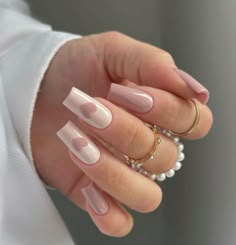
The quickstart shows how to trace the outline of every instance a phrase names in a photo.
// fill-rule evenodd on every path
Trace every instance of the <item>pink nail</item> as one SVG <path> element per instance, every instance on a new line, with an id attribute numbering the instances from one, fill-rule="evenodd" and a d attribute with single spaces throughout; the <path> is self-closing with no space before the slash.
<path id="1" fill-rule="evenodd" d="M 65 126 L 58 131 L 57 134 L 59 137 L 64 143 L 81 161 L 86 164 L 93 164 L 97 162 L 99 160 L 100 156 L 100 151 L 96 145 L 89 139 L 87 135 L 80 130 L 75 124 L 70 121 L 68 122 L 67 122 Z"/>
<path id="2" fill-rule="evenodd" d="M 112 102 L 127 109 L 140 113 L 144 113 L 149 111 L 152 108 L 153 104 L 153 100 L 151 96 L 143 91 L 113 83 L 112 83 L 108 94 L 107 99 Z"/>
<path id="3" fill-rule="evenodd" d="M 86 200 L 88 204 L 93 210 L 96 214 L 100 215 L 104 215 L 108 212 L 109 208 L 108 202 L 106 201 L 101 192 L 97 189 L 95 185 L 91 182 L 89 185 L 81 189 L 81 191 Z"/>
<path id="4" fill-rule="evenodd" d="M 96 100 L 85 93 L 74 87 L 73 87 L 70 92 L 66 99 L 64 100 L 63 104 L 80 118 L 92 126 L 101 129 L 105 128 L 111 123 L 112 119 L 112 114 L 108 108 L 107 108 Z"/>
<path id="5" fill-rule="evenodd" d="M 209 98 L 209 91 L 200 83 L 194 78 L 190 75 L 184 71 L 179 69 L 175 69 L 176 73 L 184 80 L 187 85 L 191 88 L 198 94 L 199 94 L 198 99 L 204 104 L 206 104 L 208 102 Z"/>

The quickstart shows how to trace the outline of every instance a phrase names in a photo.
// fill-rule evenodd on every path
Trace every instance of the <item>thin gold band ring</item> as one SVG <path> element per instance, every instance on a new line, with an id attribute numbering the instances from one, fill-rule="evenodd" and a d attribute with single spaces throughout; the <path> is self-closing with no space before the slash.
<path id="1" fill-rule="evenodd" d="M 181 136 L 186 136 L 190 134 L 195 130 L 199 123 L 200 119 L 200 109 L 198 103 L 193 99 L 191 99 L 191 101 L 193 104 L 196 111 L 196 115 L 193 123 L 191 127 L 187 130 L 185 132 L 179 133 L 174 132 L 170 130 L 168 131 L 173 135 L 178 136 L 183 137 Z"/>

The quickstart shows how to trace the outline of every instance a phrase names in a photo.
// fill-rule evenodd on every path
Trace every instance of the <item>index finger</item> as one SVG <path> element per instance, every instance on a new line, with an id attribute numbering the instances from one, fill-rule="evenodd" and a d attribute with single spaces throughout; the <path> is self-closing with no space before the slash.
<path id="1" fill-rule="evenodd" d="M 102 64 L 112 80 L 118 83 L 125 79 L 129 80 L 137 84 L 142 85 L 149 86 L 165 90 L 185 99 L 195 98 L 205 104 L 209 98 L 209 93 L 207 89 L 195 79 L 185 72 L 177 68 L 172 56 L 167 52 L 161 49 L 145 43 L 141 42 L 119 33 L 115 32 L 109 32 L 95 37 L 94 40 L 96 44 L 96 49 L 103 49 L 102 58 Z M 101 37 L 103 41 L 99 41 Z M 100 47 L 102 43 L 103 47 Z"/>

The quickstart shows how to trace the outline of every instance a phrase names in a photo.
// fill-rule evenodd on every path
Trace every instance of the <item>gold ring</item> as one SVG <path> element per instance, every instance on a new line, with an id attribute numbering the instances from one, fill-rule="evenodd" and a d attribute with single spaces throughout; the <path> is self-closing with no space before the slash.
<path id="1" fill-rule="evenodd" d="M 139 167 L 143 166 L 144 162 L 145 162 L 150 159 L 153 159 L 155 156 L 156 155 L 158 146 L 161 142 L 161 138 L 159 136 L 158 127 L 155 125 L 151 125 L 147 123 L 145 123 L 146 126 L 150 128 L 153 132 L 154 136 L 154 142 L 152 147 L 150 151 L 147 155 L 142 158 L 138 159 L 133 159 L 126 155 L 124 155 L 126 163 L 129 165 L 131 165 L 135 166 L 139 168 Z"/>
<path id="2" fill-rule="evenodd" d="M 192 102 L 194 106 L 196 111 L 196 115 L 193 123 L 191 127 L 186 131 L 181 133 L 177 133 L 170 130 L 169 131 L 172 135 L 179 136 L 185 136 L 190 134 L 195 130 L 199 123 L 200 119 L 200 109 L 198 103 L 193 99 L 190 101 Z"/>

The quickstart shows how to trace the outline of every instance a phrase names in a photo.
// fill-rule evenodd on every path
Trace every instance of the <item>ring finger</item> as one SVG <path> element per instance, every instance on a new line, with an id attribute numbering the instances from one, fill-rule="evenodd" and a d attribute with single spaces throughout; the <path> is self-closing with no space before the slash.
<path id="1" fill-rule="evenodd" d="M 133 171 L 125 165 L 98 142 L 92 140 L 72 122 L 68 122 L 65 126 L 58 131 L 58 135 L 71 151 L 71 158 L 89 178 L 94 182 L 103 190 L 120 202 L 137 211 L 144 212 L 153 211 L 159 204 L 161 200 L 161 191 L 158 185 L 146 178 Z M 129 194 L 132 193 L 132 196 Z"/>

